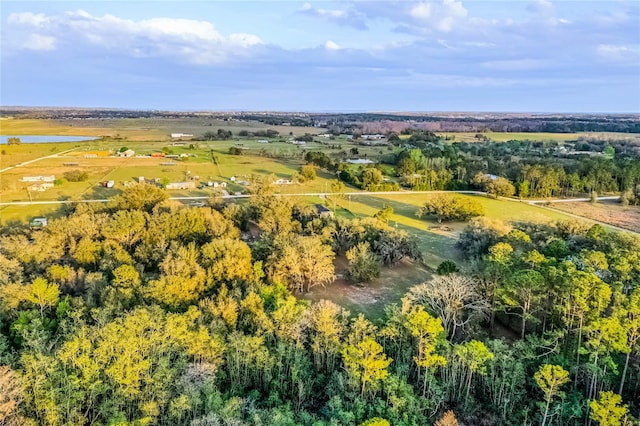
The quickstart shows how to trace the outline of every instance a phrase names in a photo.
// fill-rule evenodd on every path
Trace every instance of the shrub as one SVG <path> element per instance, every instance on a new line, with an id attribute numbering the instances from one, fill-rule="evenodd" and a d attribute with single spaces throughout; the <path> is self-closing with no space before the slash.
<path id="1" fill-rule="evenodd" d="M 361 283 L 369 281 L 379 276 L 380 272 L 380 259 L 371 250 L 368 242 L 362 242 L 353 247 L 346 252 L 346 256 L 349 261 L 349 265 L 347 271 L 347 279 L 352 283 Z"/>
<path id="2" fill-rule="evenodd" d="M 438 275 L 446 275 L 458 272 L 459 270 L 456 264 L 456 263 L 451 260 L 445 260 L 439 264 L 436 271 Z"/>
<path id="3" fill-rule="evenodd" d="M 83 182 L 87 180 L 89 176 L 87 172 L 81 170 L 75 169 L 77 170 L 72 170 L 64 173 L 64 177 L 67 181 L 72 182 Z"/>

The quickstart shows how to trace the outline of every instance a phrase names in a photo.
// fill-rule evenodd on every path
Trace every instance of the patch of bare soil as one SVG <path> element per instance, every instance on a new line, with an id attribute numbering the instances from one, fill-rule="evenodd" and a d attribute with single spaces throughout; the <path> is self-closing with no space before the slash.
<path id="1" fill-rule="evenodd" d="M 616 202 L 607 202 L 606 201 L 593 204 L 588 202 L 554 203 L 550 206 L 556 209 L 577 215 L 637 232 L 640 232 L 640 206 L 623 206 Z"/>
<path id="2" fill-rule="evenodd" d="M 384 307 L 391 303 L 398 303 L 409 288 L 428 280 L 431 275 L 424 267 L 409 261 L 404 261 L 392 268 L 382 268 L 380 277 L 370 282 L 359 285 L 350 284 L 344 277 L 348 261 L 342 256 L 338 256 L 334 262 L 337 278 L 333 283 L 324 287 L 313 287 L 309 293 L 301 296 L 305 299 L 315 301 L 324 299 L 329 300 L 355 313 L 362 312 L 372 318 L 380 318 L 384 313 Z"/>

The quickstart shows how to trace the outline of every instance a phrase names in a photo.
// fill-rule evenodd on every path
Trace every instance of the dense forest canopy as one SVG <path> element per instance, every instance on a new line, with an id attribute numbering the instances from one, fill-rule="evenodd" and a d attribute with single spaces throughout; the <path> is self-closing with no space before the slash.
<path id="1" fill-rule="evenodd" d="M 449 262 L 431 279 L 412 288 L 398 304 L 387 306 L 384 317 L 374 322 L 328 301 L 309 303 L 294 296 L 334 280 L 334 257 L 347 255 L 351 279 L 364 282 L 379 267 L 392 267 L 407 257 L 419 262 L 421 255 L 412 237 L 385 224 L 384 217 L 352 220 L 319 216 L 314 207 L 274 197 L 265 183 L 258 181 L 251 188 L 255 195 L 247 204 L 214 203 L 213 207 L 187 207 L 166 199 L 165 192 L 144 184 L 133 186 L 104 206 L 81 204 L 43 229 L 4 227 L 0 237 L 0 422 L 9 425 L 267 425 L 352 425 L 505 424 L 622 425 L 640 416 L 640 239 L 626 234 L 607 232 L 600 225 L 504 223 L 476 217 L 462 234 L 458 244 L 468 260 L 462 269 Z M 257 240 L 248 230 L 260 230 Z"/>

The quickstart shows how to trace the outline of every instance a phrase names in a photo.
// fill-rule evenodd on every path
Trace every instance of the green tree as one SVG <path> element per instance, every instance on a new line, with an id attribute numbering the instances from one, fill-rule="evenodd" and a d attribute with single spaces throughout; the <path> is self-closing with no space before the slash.
<path id="1" fill-rule="evenodd" d="M 505 308 L 514 308 L 520 311 L 516 314 L 521 318 L 521 338 L 524 339 L 527 322 L 537 319 L 534 315 L 540 308 L 540 302 L 546 294 L 546 290 L 544 278 L 540 273 L 532 270 L 517 271 L 513 276 L 506 280 L 504 284 L 498 288 L 498 295 Z"/>
<path id="2" fill-rule="evenodd" d="M 167 199 L 168 197 L 167 193 L 157 186 L 145 183 L 139 183 L 130 186 L 123 191 L 123 193 L 116 196 L 111 199 L 108 205 L 115 210 L 143 210 L 149 212 L 158 204 Z"/>
<path id="3" fill-rule="evenodd" d="M 445 220 L 455 220 L 466 221 L 473 217 L 485 215 L 482 205 L 478 201 L 467 198 L 463 198 L 458 196 L 444 195 L 435 195 L 428 200 L 423 207 L 416 212 L 417 218 L 423 218 L 431 215 L 435 215 L 439 223 Z"/>

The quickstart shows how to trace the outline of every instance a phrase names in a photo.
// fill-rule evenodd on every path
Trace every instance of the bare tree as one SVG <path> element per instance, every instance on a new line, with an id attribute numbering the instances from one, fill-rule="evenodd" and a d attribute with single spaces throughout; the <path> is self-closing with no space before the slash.
<path id="1" fill-rule="evenodd" d="M 490 305 L 479 289 L 479 284 L 472 277 L 456 274 L 441 276 L 436 276 L 431 281 L 412 287 L 406 297 L 410 303 L 423 305 L 428 310 L 440 317 L 449 336 L 452 340 L 459 330 L 466 330 L 474 321 L 488 317 L 490 310 Z"/>

